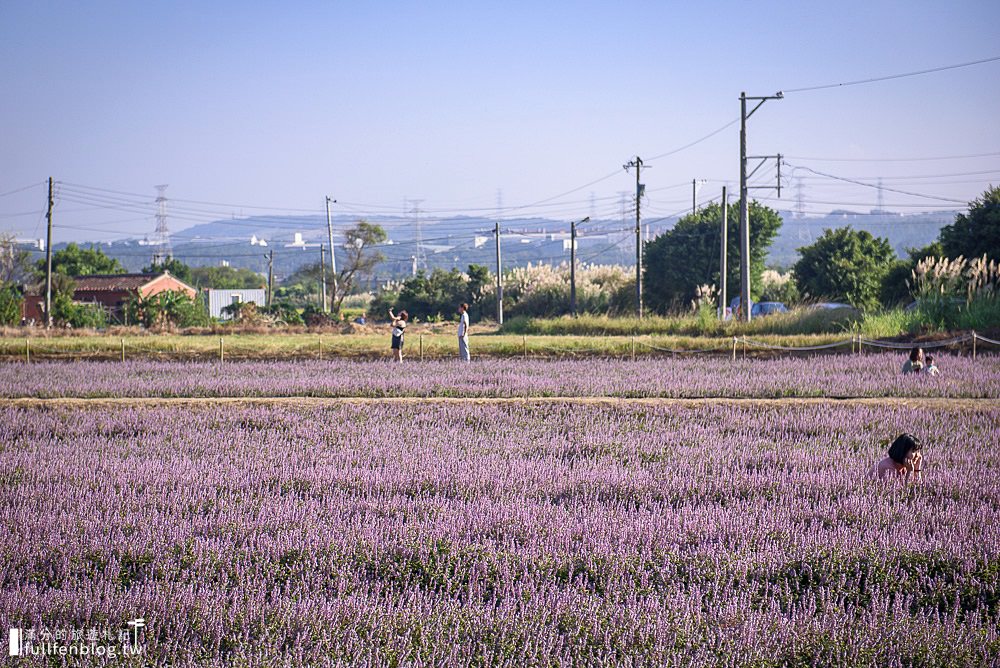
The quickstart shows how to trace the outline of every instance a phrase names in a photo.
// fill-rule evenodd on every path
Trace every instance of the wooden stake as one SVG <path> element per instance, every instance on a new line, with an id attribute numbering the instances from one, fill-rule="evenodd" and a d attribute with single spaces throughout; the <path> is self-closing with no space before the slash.
<path id="1" fill-rule="evenodd" d="M 420 334 L 418 339 L 419 351 L 419 358 L 421 362 L 422 362 L 424 358 L 423 355 L 423 334 Z"/>
<path id="2" fill-rule="evenodd" d="M 223 337 L 220 337 L 219 342 L 219 358 L 220 362 L 224 362 L 224 342 Z"/>
<path id="3" fill-rule="evenodd" d="M 121 361 L 124 362 L 126 361 L 125 356 L 125 342 L 124 338 L 121 338 Z"/>
<path id="4" fill-rule="evenodd" d="M 321 335 L 319 338 L 318 336 L 318 357 L 321 362 L 323 359 L 322 338 Z"/>
<path id="5" fill-rule="evenodd" d="M 735 335 L 733 338 L 733 342 L 732 359 L 734 362 L 736 359 L 737 347 L 737 343 L 738 339 Z"/>
<path id="6" fill-rule="evenodd" d="M 635 338 L 634 334 L 631 338 L 631 359 L 634 363 L 635 359 Z"/>
<path id="7" fill-rule="evenodd" d="M 972 357 L 975 361 L 977 353 L 977 335 L 974 330 L 972 333 Z"/>
<path id="8" fill-rule="evenodd" d="M 523 355 L 523 356 L 526 360 L 527 357 L 527 350 L 526 339 L 526 335 L 522 335 Z"/>
<path id="9" fill-rule="evenodd" d="M 25 349 L 26 357 L 26 362 L 30 364 L 30 338 L 26 338 L 26 345 Z"/>

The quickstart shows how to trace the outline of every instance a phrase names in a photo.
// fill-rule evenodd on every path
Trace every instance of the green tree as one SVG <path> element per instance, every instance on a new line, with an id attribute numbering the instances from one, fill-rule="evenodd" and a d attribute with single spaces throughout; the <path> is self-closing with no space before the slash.
<path id="1" fill-rule="evenodd" d="M 686 308 L 696 296 L 698 286 L 706 284 L 718 285 L 722 209 L 720 204 L 711 204 L 683 218 L 670 230 L 644 245 L 643 295 L 647 307 L 653 311 L 663 313 L 672 309 Z M 749 207 L 749 216 L 751 256 L 751 296 L 755 301 L 760 293 L 760 277 L 764 269 L 765 257 L 783 222 L 777 212 L 752 200 Z M 728 206 L 727 235 L 727 290 L 730 295 L 738 295 L 740 283 L 739 240 L 739 202 Z"/>
<path id="2" fill-rule="evenodd" d="M 380 316 L 390 308 L 407 311 L 410 315 L 424 320 L 435 319 L 453 319 L 459 304 L 467 302 L 470 306 L 470 318 L 477 319 L 481 318 L 483 287 L 491 283 L 492 278 L 488 268 L 483 265 L 472 264 L 468 268 L 468 273 L 464 274 L 456 268 L 448 271 L 436 267 L 429 275 L 421 269 L 417 275 L 405 280 L 399 290 L 382 290 L 372 304 L 372 311 Z"/>
<path id="3" fill-rule="evenodd" d="M 224 266 L 210 266 L 208 267 L 196 267 L 190 268 L 189 280 L 175 274 L 184 281 L 190 283 L 193 287 L 219 289 L 251 289 L 265 287 L 266 279 L 259 274 L 249 269 Z"/>
<path id="4" fill-rule="evenodd" d="M 0 287 L 0 325 L 11 326 L 20 324 L 23 299 L 21 292 L 13 283 L 6 283 Z"/>
<path id="5" fill-rule="evenodd" d="M 944 257 L 944 251 L 939 241 L 935 241 L 922 248 L 907 248 L 909 259 L 899 259 L 892 263 L 883 280 L 880 295 L 880 299 L 883 305 L 889 308 L 913 301 L 910 284 L 912 280 L 912 273 L 918 262 L 928 257 Z"/>
<path id="6" fill-rule="evenodd" d="M 157 274 L 166 271 L 181 281 L 191 284 L 192 278 L 192 270 L 190 266 L 175 258 L 171 257 L 164 262 L 159 264 L 151 264 L 142 268 L 142 273 L 153 273 Z"/>
<path id="7" fill-rule="evenodd" d="M 794 268 L 800 291 L 812 298 L 822 298 L 840 302 L 845 301 L 860 309 L 871 309 L 878 306 L 882 284 L 897 257 L 887 239 L 873 237 L 868 231 L 855 231 L 850 226 L 827 231 L 812 245 L 798 249 L 800 257 Z"/>
<path id="8" fill-rule="evenodd" d="M 18 247 L 15 237 L 8 233 L 1 233 L 0 238 L 0 286 L 11 284 L 19 284 L 29 279 L 32 272 L 30 254 L 27 250 Z"/>
<path id="9" fill-rule="evenodd" d="M 389 237 L 381 226 L 360 220 L 355 226 L 345 232 L 345 242 L 342 247 L 346 256 L 343 269 L 339 273 L 336 295 L 332 305 L 332 312 L 338 313 L 345 297 L 354 292 L 357 287 L 374 272 L 375 267 L 384 260 L 384 255 L 376 248 Z M 328 293 L 332 292 L 332 286 L 329 286 Z"/>
<path id="10" fill-rule="evenodd" d="M 1000 188 L 991 186 L 982 196 L 971 203 L 967 213 L 958 214 L 954 223 L 942 228 L 938 235 L 945 254 L 949 259 L 961 256 L 968 258 L 982 257 L 985 253 L 988 259 L 1000 261 Z"/>
<path id="11" fill-rule="evenodd" d="M 191 298 L 187 294 L 168 290 L 160 292 L 145 298 L 135 297 L 126 305 L 128 322 L 140 324 L 148 328 L 169 326 L 186 327 L 206 326 L 211 323 L 205 306 L 201 301 Z"/>
<path id="12" fill-rule="evenodd" d="M 70 243 L 64 248 L 52 253 L 52 273 L 74 277 L 95 274 L 114 274 L 125 273 L 125 270 L 117 260 L 106 255 L 98 248 L 91 246 L 85 249 L 78 246 L 74 243 Z M 37 271 L 43 275 L 46 271 L 46 262 L 44 258 L 36 263 Z"/>

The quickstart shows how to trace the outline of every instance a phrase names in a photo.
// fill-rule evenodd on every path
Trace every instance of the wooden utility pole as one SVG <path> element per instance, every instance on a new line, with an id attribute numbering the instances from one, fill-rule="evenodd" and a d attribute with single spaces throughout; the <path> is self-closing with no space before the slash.
<path id="1" fill-rule="evenodd" d="M 576 267 L 576 221 L 571 221 L 571 244 L 570 289 L 570 308 L 571 316 L 575 318 L 577 314 L 576 287 L 575 273 Z"/>
<path id="2" fill-rule="evenodd" d="M 326 198 L 326 210 L 329 246 L 331 254 L 331 292 L 330 297 L 331 311 L 336 299 L 338 286 L 337 283 L 337 272 L 335 254 L 335 248 L 333 240 L 332 220 L 330 210 L 330 205 L 338 202 L 328 196 Z"/>
<path id="3" fill-rule="evenodd" d="M 643 318 L 642 283 L 642 245 L 640 204 L 643 188 L 640 182 L 640 173 L 643 162 L 641 158 L 637 156 L 633 160 L 623 166 L 627 172 L 630 167 L 635 167 L 636 173 L 635 208 L 635 218 L 636 258 L 636 297 L 637 317 Z"/>
<path id="4" fill-rule="evenodd" d="M 267 294 L 267 305 L 268 307 L 272 306 L 273 290 L 273 249 L 270 249 L 268 256 L 268 271 Z"/>
<path id="5" fill-rule="evenodd" d="M 728 224 L 728 208 L 727 187 L 723 185 L 722 192 L 722 209 L 721 232 L 720 257 L 720 287 L 719 291 L 720 307 L 719 317 L 724 320 L 727 306 L 727 270 Z"/>
<path id="6" fill-rule="evenodd" d="M 326 269 L 325 256 L 325 247 L 322 243 L 320 246 L 321 264 L 321 311 L 325 313 L 328 312 L 327 305 Z"/>
<path id="7" fill-rule="evenodd" d="M 576 284 L 575 276 L 576 272 L 576 259 L 577 237 L 576 225 L 579 224 L 575 221 L 571 223 L 571 266 L 570 277 L 571 281 L 570 290 L 570 309 L 572 317 L 576 317 L 577 313 Z M 588 216 L 578 222 L 582 224 L 590 221 L 590 217 Z"/>
<path id="8" fill-rule="evenodd" d="M 497 273 L 496 277 L 497 295 L 497 303 L 496 307 L 497 313 L 497 321 L 498 325 L 503 325 L 503 294 L 502 275 L 501 252 L 501 245 L 500 226 L 498 221 L 495 225 L 496 253 L 496 267 Z"/>
<path id="9" fill-rule="evenodd" d="M 46 327 L 51 329 L 52 323 L 52 217 L 54 201 L 53 192 L 53 178 L 49 177 L 48 182 L 47 219 L 46 258 L 46 282 L 45 309 Z"/>

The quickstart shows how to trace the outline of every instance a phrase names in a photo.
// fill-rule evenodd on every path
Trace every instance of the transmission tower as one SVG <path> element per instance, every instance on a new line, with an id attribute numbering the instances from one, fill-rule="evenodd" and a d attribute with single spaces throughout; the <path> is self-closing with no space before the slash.
<path id="1" fill-rule="evenodd" d="M 882 177 L 879 177 L 877 187 L 877 211 L 880 216 L 884 214 L 884 196 L 883 181 Z"/>
<path id="2" fill-rule="evenodd" d="M 156 222 L 156 226 L 152 243 L 154 247 L 154 252 L 152 258 L 152 263 L 154 266 L 163 264 L 172 257 L 172 250 L 167 222 L 166 202 L 165 191 L 168 185 L 157 185 L 158 196 L 155 201 L 157 205 Z"/>
<path id="3" fill-rule="evenodd" d="M 425 200 L 421 199 L 412 199 L 408 201 L 414 206 L 410 211 L 414 216 L 415 244 L 416 246 L 414 258 L 414 267 L 426 270 L 427 266 L 426 254 L 423 247 L 420 217 L 421 210 L 418 206 Z"/>
<path id="4" fill-rule="evenodd" d="M 802 177 L 798 177 L 796 180 L 795 190 L 796 196 L 796 207 L 795 209 L 796 217 L 801 219 L 805 216 L 804 205 L 804 186 Z"/>

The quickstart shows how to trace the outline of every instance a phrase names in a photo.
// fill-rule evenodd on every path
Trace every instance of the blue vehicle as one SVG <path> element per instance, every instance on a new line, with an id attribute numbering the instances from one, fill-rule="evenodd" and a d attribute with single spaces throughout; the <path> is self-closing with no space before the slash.
<path id="1" fill-rule="evenodd" d="M 764 316 L 776 313 L 783 313 L 788 312 L 787 306 L 780 302 L 761 302 L 755 303 L 751 301 L 751 318 Z M 730 308 L 732 314 L 736 314 L 740 304 L 740 297 L 735 297 L 731 302 Z"/>
<path id="2" fill-rule="evenodd" d="M 757 303 L 752 303 L 751 310 L 751 317 L 759 317 L 779 313 L 785 313 L 789 311 L 784 304 L 779 302 L 761 302 Z"/>

